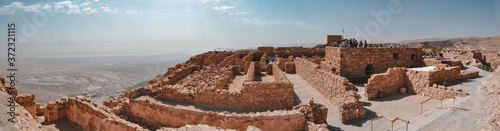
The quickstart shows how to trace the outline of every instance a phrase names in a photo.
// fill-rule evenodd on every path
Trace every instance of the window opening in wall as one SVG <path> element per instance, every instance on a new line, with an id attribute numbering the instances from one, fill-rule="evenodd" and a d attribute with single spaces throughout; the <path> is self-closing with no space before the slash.
<path id="1" fill-rule="evenodd" d="M 411 54 L 411 59 L 415 59 L 415 54 Z"/>
<path id="2" fill-rule="evenodd" d="M 393 56 L 395 60 L 399 60 L 398 54 L 397 53 L 393 53 Z"/>

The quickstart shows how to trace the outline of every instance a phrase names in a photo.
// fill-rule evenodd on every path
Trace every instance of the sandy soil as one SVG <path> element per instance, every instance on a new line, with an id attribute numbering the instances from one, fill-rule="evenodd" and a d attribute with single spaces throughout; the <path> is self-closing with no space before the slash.
<path id="1" fill-rule="evenodd" d="M 236 74 L 238 75 L 233 75 L 231 78 L 232 82 L 228 87 L 228 91 L 231 92 L 240 92 L 243 87 L 244 78 L 245 78 L 243 74 Z"/>
<path id="2" fill-rule="evenodd" d="M 472 82 L 461 85 L 454 85 L 453 88 L 458 88 L 462 89 L 470 94 L 462 103 L 458 104 L 456 109 L 449 110 L 445 113 L 439 117 L 428 124 L 419 129 L 420 130 L 425 131 L 429 130 L 433 131 L 450 130 L 459 131 L 463 131 L 480 130 L 484 122 L 484 118 L 489 114 L 486 111 L 486 107 L 490 105 L 490 101 L 496 99 L 492 99 L 485 95 L 478 92 L 476 88 L 483 80 L 489 77 L 494 73 L 490 72 L 479 71 L 482 77 L 474 79 Z"/>

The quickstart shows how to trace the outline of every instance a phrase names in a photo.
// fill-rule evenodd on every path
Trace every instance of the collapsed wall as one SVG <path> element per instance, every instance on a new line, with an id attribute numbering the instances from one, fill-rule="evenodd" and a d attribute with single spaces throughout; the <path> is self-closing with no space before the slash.
<path id="1" fill-rule="evenodd" d="M 362 106 L 359 102 L 360 97 L 357 93 L 357 88 L 345 78 L 341 76 L 334 74 L 330 71 L 320 69 L 320 66 L 317 64 L 302 58 L 297 58 L 294 60 L 297 74 L 310 84 L 311 84 L 313 88 L 326 98 L 334 105 L 338 107 L 340 111 L 340 122 L 344 123 L 350 120 L 357 119 L 365 117 L 365 111 Z"/>
<path id="2" fill-rule="evenodd" d="M 81 127 L 86 130 L 92 131 L 97 130 L 113 130 L 128 131 L 147 130 L 134 123 L 125 120 L 113 114 L 110 108 L 91 102 L 89 99 L 79 96 L 78 95 L 75 99 L 64 97 L 58 100 L 49 102 L 46 108 L 42 109 L 44 113 L 45 121 L 49 122 L 54 121 L 65 118 Z"/>
<path id="3" fill-rule="evenodd" d="M 419 95 L 432 97 L 439 98 L 445 98 L 458 96 L 462 97 L 467 95 L 467 93 L 460 90 L 454 90 L 453 88 L 443 86 L 447 82 L 468 79 L 478 77 L 479 72 L 475 71 L 464 71 L 459 69 L 461 68 L 457 66 L 455 67 L 439 67 L 429 71 L 421 71 L 409 69 L 402 67 L 391 68 L 385 73 L 378 74 L 372 75 L 367 84 L 365 84 L 365 95 L 369 100 L 375 98 L 379 96 L 378 92 L 381 91 L 385 95 L 394 94 L 392 93 L 398 92 L 401 87 L 407 87 L 408 91 Z"/>

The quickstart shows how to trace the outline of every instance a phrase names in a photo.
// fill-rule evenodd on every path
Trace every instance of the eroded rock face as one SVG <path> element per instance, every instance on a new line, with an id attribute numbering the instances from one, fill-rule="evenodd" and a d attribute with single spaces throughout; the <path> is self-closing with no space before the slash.
<path id="1" fill-rule="evenodd" d="M 488 98 L 490 102 L 488 106 L 484 107 L 486 108 L 485 113 L 490 115 L 488 115 L 485 119 L 484 117 L 484 123 L 481 130 L 486 130 L 484 131 L 491 130 L 500 130 L 500 100 L 500 73 L 495 73 L 497 74 L 494 74 L 490 77 L 482 82 L 482 84 L 477 87 L 477 90 L 483 95 Z"/>
<path id="2" fill-rule="evenodd" d="M 318 124 L 326 123 L 326 122 L 328 110 L 324 105 L 314 103 L 314 99 L 310 99 L 308 103 L 302 103 L 294 107 L 293 110 L 298 110 L 303 113 L 306 114 L 306 117 L 308 121 Z"/>

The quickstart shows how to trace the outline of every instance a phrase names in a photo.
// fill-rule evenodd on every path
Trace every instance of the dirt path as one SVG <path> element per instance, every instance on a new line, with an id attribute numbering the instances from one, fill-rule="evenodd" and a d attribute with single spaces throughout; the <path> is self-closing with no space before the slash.
<path id="1" fill-rule="evenodd" d="M 489 77 L 494 73 L 490 72 L 486 72 L 482 70 L 472 67 L 468 67 L 468 70 L 473 70 L 480 71 L 480 77 L 475 79 L 471 79 L 470 82 L 450 86 L 457 89 L 462 89 L 470 94 L 468 97 L 462 98 L 457 99 L 457 109 L 449 108 L 442 113 L 437 117 L 420 120 L 419 121 L 427 120 L 428 124 L 422 126 L 417 130 L 428 131 L 426 130 L 435 131 L 448 130 L 461 131 L 480 130 L 482 123 L 481 119 L 482 119 L 487 115 L 484 111 L 484 107 L 489 104 L 489 100 L 477 92 L 476 87 L 481 84 L 483 80 Z"/>
<path id="2" fill-rule="evenodd" d="M 453 100 L 443 100 L 443 108 L 441 108 L 441 101 L 437 100 L 430 100 L 423 105 L 423 114 L 421 114 L 421 102 L 429 98 L 423 96 L 408 94 L 400 94 L 398 93 L 387 96 L 382 99 L 377 99 L 368 101 L 364 96 L 364 89 L 363 84 L 358 84 L 359 94 L 363 97 L 359 100 L 363 105 L 366 112 L 366 118 L 362 119 L 354 120 L 344 124 L 339 121 L 339 112 L 336 106 L 333 105 L 299 76 L 295 74 L 286 74 L 286 75 L 294 85 L 295 94 L 297 99 L 295 101 L 296 104 L 300 102 L 308 100 L 314 96 L 315 102 L 325 105 L 329 110 L 327 120 L 330 130 L 370 130 L 371 124 L 369 120 L 381 116 L 385 116 L 393 119 L 397 117 L 407 120 L 410 120 L 409 130 L 416 130 L 420 128 L 423 130 L 448 130 L 448 125 L 454 125 L 455 120 L 447 123 L 443 120 L 434 120 L 447 112 L 453 107 Z M 480 84 L 484 78 L 486 78 L 492 73 L 480 71 L 480 74 L 484 77 L 451 83 L 453 88 L 458 89 L 462 89 L 466 92 L 471 92 L 469 97 L 464 97 L 456 99 L 456 104 L 460 107 L 460 103 L 473 96 L 475 96 L 475 87 Z M 373 123 L 373 130 L 391 130 L 391 123 L 384 120 L 380 120 Z M 444 119 L 459 119 L 472 118 L 473 122 L 478 120 L 474 118 L 482 117 L 480 115 L 472 116 L 475 114 L 471 114 L 468 116 L 458 117 L 461 115 L 448 114 L 452 117 L 456 117 L 457 118 L 441 118 Z M 405 130 L 405 123 L 399 121 L 394 123 L 394 130 Z M 454 112 L 466 112 L 471 108 L 458 108 Z M 479 104 L 482 100 L 475 101 L 470 101 L 471 106 L 481 108 L 473 104 Z M 460 128 L 463 129 L 477 129 L 477 127 L 470 127 L 468 128 Z M 476 68 L 469 67 L 468 70 L 480 70 Z M 430 126 L 435 125 L 441 127 L 432 127 L 426 128 L 426 125 Z M 479 127 L 481 124 L 475 124 Z M 443 121 L 440 123 L 435 121 Z M 447 126 L 443 126 L 444 123 Z"/>

